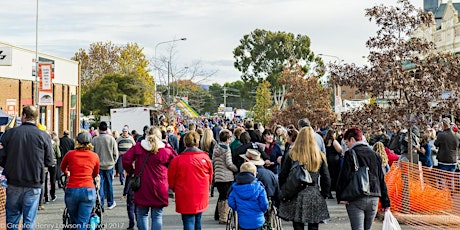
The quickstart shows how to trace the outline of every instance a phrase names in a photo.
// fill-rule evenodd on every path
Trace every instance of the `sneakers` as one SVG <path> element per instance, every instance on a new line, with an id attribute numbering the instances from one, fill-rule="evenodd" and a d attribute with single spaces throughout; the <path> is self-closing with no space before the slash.
<path id="1" fill-rule="evenodd" d="M 51 201 L 53 202 L 56 201 L 56 197 L 52 197 Z"/>
<path id="2" fill-rule="evenodd" d="M 112 205 L 107 208 L 110 210 L 116 207 L 116 202 L 114 201 Z"/>

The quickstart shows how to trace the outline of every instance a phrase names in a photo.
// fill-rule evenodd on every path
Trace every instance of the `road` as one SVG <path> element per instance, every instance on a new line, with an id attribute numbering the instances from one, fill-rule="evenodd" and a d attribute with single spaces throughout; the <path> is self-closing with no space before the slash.
<path id="1" fill-rule="evenodd" d="M 37 215 L 36 225 L 36 229 L 60 229 L 59 223 L 62 223 L 62 214 L 65 206 L 64 201 L 64 193 L 61 188 L 57 193 L 57 197 L 56 201 L 47 203 L 44 210 L 39 211 Z M 106 209 L 102 220 L 106 225 L 108 229 L 126 229 L 128 226 L 128 221 L 126 209 L 126 201 L 120 199 L 122 192 L 123 186 L 121 186 L 116 177 L 114 183 L 114 193 L 116 197 L 117 206 L 111 210 Z M 345 207 L 337 204 L 335 199 L 327 201 L 331 218 L 327 222 L 327 224 L 320 224 L 320 229 L 328 229 L 335 230 L 350 229 L 349 221 L 347 215 Z M 182 229 L 182 223 L 180 215 L 175 212 L 175 204 L 173 199 L 170 199 L 170 205 L 164 209 L 163 222 L 163 229 L 172 229 L 177 230 Z M 219 225 L 213 218 L 214 209 L 217 202 L 217 190 L 216 188 L 215 196 L 211 198 L 210 204 L 208 210 L 203 214 L 202 221 L 202 229 L 210 230 L 213 229 L 225 229 L 225 225 Z M 382 224 L 380 221 L 376 220 L 373 225 L 372 229 L 382 229 Z M 283 222 L 283 229 L 289 230 L 293 229 L 291 222 Z M 403 225 L 402 229 L 407 229 Z"/>

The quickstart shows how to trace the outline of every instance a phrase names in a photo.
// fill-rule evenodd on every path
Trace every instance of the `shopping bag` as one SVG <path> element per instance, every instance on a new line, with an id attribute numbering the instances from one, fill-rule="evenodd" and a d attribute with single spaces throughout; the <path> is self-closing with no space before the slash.
<path id="1" fill-rule="evenodd" d="M 385 212 L 383 224 L 382 230 L 401 230 L 401 228 L 397 220 L 393 215 L 390 210 L 386 210 Z"/>

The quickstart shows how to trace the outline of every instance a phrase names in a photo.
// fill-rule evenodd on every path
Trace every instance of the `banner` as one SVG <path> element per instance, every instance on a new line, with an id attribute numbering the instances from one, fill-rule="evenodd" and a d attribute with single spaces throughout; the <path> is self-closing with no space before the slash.
<path id="1" fill-rule="evenodd" d="M 52 68 L 52 63 L 39 63 L 38 66 L 38 75 L 40 80 L 39 85 L 39 100 L 38 104 L 41 105 L 53 105 L 53 97 Z"/>

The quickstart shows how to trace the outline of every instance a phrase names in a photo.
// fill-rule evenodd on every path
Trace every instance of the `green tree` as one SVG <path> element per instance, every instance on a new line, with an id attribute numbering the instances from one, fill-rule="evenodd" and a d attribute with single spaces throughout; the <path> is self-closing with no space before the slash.
<path id="1" fill-rule="evenodd" d="M 263 80 L 269 81 L 273 87 L 279 86 L 277 80 L 281 75 L 283 69 L 289 62 L 293 61 L 297 62 L 304 72 L 310 72 L 311 66 L 315 66 L 315 70 L 319 76 L 324 75 L 324 65 L 320 57 L 315 56 L 310 49 L 310 38 L 305 35 L 295 35 L 291 33 L 266 31 L 267 30 L 257 29 L 246 35 L 240 41 L 240 45 L 235 48 L 233 52 L 235 60 L 234 67 L 243 73 L 241 77 L 244 82 L 252 86 L 256 85 Z"/>
<path id="2" fill-rule="evenodd" d="M 260 83 L 259 82 L 256 93 L 256 103 L 254 107 L 254 121 L 256 122 L 260 122 L 265 125 L 269 123 L 271 119 L 270 110 L 273 104 L 271 97 L 270 88 L 270 84 L 268 81 L 264 81 Z"/>
<path id="3" fill-rule="evenodd" d="M 127 95 L 127 106 L 141 106 L 148 105 L 149 97 L 144 93 L 151 90 L 149 87 L 143 84 L 144 79 L 140 76 L 134 75 L 127 75 L 113 74 L 104 76 L 101 80 L 82 94 L 82 112 L 87 115 L 91 111 L 96 115 L 108 115 L 110 108 L 122 107 L 123 103 L 123 95 Z"/>

